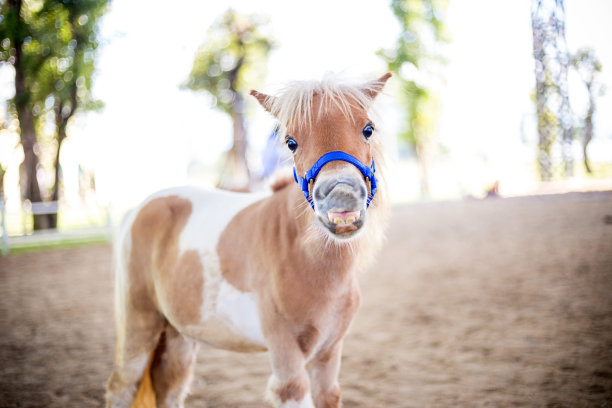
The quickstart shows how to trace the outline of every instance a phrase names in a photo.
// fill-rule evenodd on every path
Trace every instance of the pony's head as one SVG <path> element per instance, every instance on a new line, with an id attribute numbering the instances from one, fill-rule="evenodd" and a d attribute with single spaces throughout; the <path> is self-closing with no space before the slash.
<path id="1" fill-rule="evenodd" d="M 375 162 L 373 145 L 376 137 L 376 126 L 368 113 L 373 102 L 392 74 L 387 73 L 377 80 L 359 85 L 343 84 L 329 78 L 319 82 L 293 82 L 277 96 L 270 96 L 254 91 L 250 92 L 265 109 L 276 117 L 283 128 L 282 137 L 294 160 L 294 176 L 304 193 L 305 198 L 313 208 L 317 222 L 336 239 L 352 238 L 363 227 L 367 217 L 367 210 L 376 191 Z"/>

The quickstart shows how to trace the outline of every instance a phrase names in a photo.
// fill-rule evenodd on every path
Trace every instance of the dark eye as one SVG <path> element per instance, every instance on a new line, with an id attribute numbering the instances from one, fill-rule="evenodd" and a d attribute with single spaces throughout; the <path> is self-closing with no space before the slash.
<path id="1" fill-rule="evenodd" d="M 370 123 L 363 128 L 362 133 L 365 139 L 369 139 L 372 136 L 374 129 L 373 125 Z"/>
<path id="2" fill-rule="evenodd" d="M 298 144 L 296 140 L 291 137 L 287 137 L 286 142 L 287 146 L 294 154 L 298 147 Z"/>

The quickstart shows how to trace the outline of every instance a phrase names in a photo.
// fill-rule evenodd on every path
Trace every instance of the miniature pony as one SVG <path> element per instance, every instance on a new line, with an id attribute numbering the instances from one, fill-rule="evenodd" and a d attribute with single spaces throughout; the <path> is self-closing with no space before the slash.
<path id="1" fill-rule="evenodd" d="M 371 105 L 391 75 L 386 74 L 377 80 L 359 85 L 348 85 L 336 80 L 292 83 L 276 97 L 250 91 L 257 101 L 280 122 L 283 140 L 294 157 L 294 179 L 283 179 L 274 185 L 270 194 L 244 194 L 184 187 L 155 193 L 125 218 L 117 245 L 116 289 L 115 294 L 117 342 L 116 365 L 107 383 L 107 407 L 145 406 L 182 407 L 192 376 L 199 342 L 234 351 L 247 352 L 268 351 L 272 370 L 266 396 L 274 407 L 337 408 L 342 404 L 338 379 L 343 339 L 361 301 L 356 274 L 380 248 L 386 204 L 384 182 L 380 171 L 383 160 L 375 126 L 369 115 Z"/>

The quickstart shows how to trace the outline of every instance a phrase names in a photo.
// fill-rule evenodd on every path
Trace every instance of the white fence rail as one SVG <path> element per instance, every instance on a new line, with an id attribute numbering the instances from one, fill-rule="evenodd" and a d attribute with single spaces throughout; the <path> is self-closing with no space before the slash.
<path id="1" fill-rule="evenodd" d="M 5 201 L 0 198 L 1 226 L 2 240 L 1 244 L 2 254 L 6 255 L 13 249 L 61 244 L 67 244 L 110 239 L 112 229 L 110 212 L 108 207 L 96 207 L 93 219 L 81 205 L 76 212 L 73 206 L 55 201 L 47 202 L 24 203 L 17 212 L 8 212 Z M 63 215 L 71 211 L 80 214 L 75 217 L 80 220 L 78 227 L 68 227 L 56 229 L 48 229 L 37 231 L 28 230 L 27 225 L 31 223 L 33 215 L 54 214 L 58 215 L 61 210 Z M 14 224 L 21 224 L 16 229 Z M 9 219 L 13 221 L 9 226 Z"/>

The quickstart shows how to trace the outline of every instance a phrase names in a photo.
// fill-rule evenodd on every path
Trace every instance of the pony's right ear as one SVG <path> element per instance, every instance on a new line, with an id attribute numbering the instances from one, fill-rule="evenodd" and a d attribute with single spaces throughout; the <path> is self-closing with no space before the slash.
<path id="1" fill-rule="evenodd" d="M 263 108 L 270 113 L 272 113 L 272 107 L 275 100 L 275 97 L 264 94 L 259 92 L 255 90 L 251 90 L 250 95 L 254 96 Z"/>
<path id="2" fill-rule="evenodd" d="M 382 91 L 388 79 L 393 75 L 389 72 L 388 72 L 376 80 L 369 82 L 365 85 L 365 89 L 366 93 L 370 96 L 371 100 L 374 100 L 378 94 Z"/>

